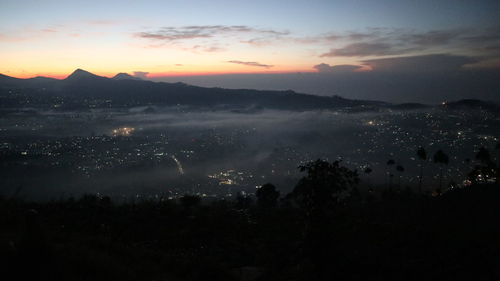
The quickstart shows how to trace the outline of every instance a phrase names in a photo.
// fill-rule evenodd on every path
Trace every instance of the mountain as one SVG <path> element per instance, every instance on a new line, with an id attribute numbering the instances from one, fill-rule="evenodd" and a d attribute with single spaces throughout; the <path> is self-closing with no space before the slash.
<path id="1" fill-rule="evenodd" d="M 112 78 L 110 79 L 117 80 L 143 80 L 137 77 L 131 76 L 130 74 L 126 73 L 118 73 Z"/>
<path id="2" fill-rule="evenodd" d="M 108 101 L 114 106 L 124 106 L 156 104 L 161 105 L 184 105 L 202 107 L 235 109 L 242 108 L 267 108 L 296 110 L 323 109 L 363 106 L 381 106 L 386 103 L 380 102 L 351 100 L 336 96 L 328 97 L 303 94 L 292 91 L 264 91 L 245 89 L 208 88 L 193 86 L 182 83 L 169 83 L 130 79 L 130 75 L 121 72 L 112 78 L 102 77 L 81 69 L 77 69 L 65 79 L 60 80 L 48 78 L 43 78 L 20 79 L 7 76 L 0 76 L 0 95 L 5 96 L 16 92 L 16 97 L 20 95 L 30 96 L 42 103 L 48 103 L 48 98 L 61 97 L 69 101 L 75 106 L 86 107 L 88 102 Z M 10 104 L 15 104 L 10 96 L 11 100 Z"/>
<path id="3" fill-rule="evenodd" d="M 80 69 L 76 69 L 74 72 L 64 79 L 64 81 L 86 81 L 91 82 L 96 79 L 101 79 L 101 80 L 105 79 L 109 79 L 108 78 L 96 75 L 87 71 Z"/>
<path id="4" fill-rule="evenodd" d="M 476 109 L 492 111 L 496 112 L 500 112 L 500 104 L 496 102 L 489 101 L 485 101 L 474 99 L 463 99 L 458 101 L 442 103 L 441 108 L 445 109 L 454 110 L 459 110 Z"/>
<path id="5" fill-rule="evenodd" d="M 425 109 L 431 107 L 431 106 L 419 103 L 403 103 L 399 104 L 395 104 L 388 107 L 394 110 L 412 110 Z"/>
<path id="6" fill-rule="evenodd" d="M 4 83 L 10 81 L 16 80 L 20 80 L 22 79 L 12 77 L 2 74 L 0 74 L 0 83 Z"/>
<path id="7" fill-rule="evenodd" d="M 0 88 L 10 88 L 15 89 L 19 88 L 26 89 L 37 89 L 50 88 L 54 85 L 60 81 L 60 80 L 52 78 L 45 77 L 39 76 L 32 78 L 24 79 L 11 77 L 6 75 L 0 74 Z"/>

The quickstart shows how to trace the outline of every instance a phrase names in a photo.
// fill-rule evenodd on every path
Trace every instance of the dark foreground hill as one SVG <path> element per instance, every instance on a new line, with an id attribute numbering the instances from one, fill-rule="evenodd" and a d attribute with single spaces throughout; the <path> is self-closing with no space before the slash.
<path id="1" fill-rule="evenodd" d="M 499 280 L 500 272 L 497 263 L 500 252 L 500 204 L 500 187 L 492 185 L 453 190 L 435 198 L 409 193 L 388 193 L 379 200 L 372 201 L 369 197 L 354 199 L 336 210 L 332 216 L 324 219 L 320 233 L 316 234 L 321 240 L 308 241 L 304 233 L 304 216 L 298 209 L 284 204 L 280 207 L 264 208 L 243 201 L 235 202 L 221 201 L 210 204 L 200 204 L 195 200 L 185 200 L 180 204 L 170 201 L 161 203 L 143 202 L 115 205 L 109 199 L 92 196 L 46 203 L 31 203 L 10 199 L 0 199 L 0 260 L 3 280 L 221 280 L 469 280 Z M 311 251 L 308 245 L 319 242 L 321 251 Z M 322 272 L 318 272 L 317 262 L 321 264 Z"/>

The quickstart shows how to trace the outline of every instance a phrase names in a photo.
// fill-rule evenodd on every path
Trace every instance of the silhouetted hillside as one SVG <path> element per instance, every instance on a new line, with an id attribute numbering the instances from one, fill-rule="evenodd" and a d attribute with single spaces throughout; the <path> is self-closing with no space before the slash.
<path id="1" fill-rule="evenodd" d="M 263 91 L 244 89 L 235 90 L 218 88 L 208 88 L 192 86 L 182 83 L 169 83 L 144 81 L 123 73 L 119 74 L 113 78 L 100 77 L 84 70 L 78 69 L 65 79 L 61 80 L 46 78 L 19 79 L 6 76 L 0 77 L 0 88 L 4 91 L 15 92 L 27 95 L 57 96 L 79 98 L 109 99 L 118 104 L 148 104 L 153 103 L 167 105 L 187 105 L 209 107 L 219 105 L 242 107 L 254 106 L 271 108 L 305 110 L 310 109 L 322 109 L 368 105 L 379 105 L 384 103 L 376 102 L 349 100 L 337 96 L 331 97 L 317 96 L 297 93 L 290 91 Z"/>
<path id="2" fill-rule="evenodd" d="M 177 202 L 170 200 L 158 202 L 142 201 L 116 205 L 109 198 L 87 195 L 77 200 L 73 198 L 45 203 L 31 203 L 13 199 L 0 199 L 0 211 L 7 215 L 0 218 L 0 260 L 5 267 L 1 275 L 8 280 L 163 280 L 400 280 L 498 280 L 500 273 L 496 263 L 500 250 L 498 243 L 499 224 L 496 219 L 500 214 L 498 202 L 500 189 L 494 185 L 479 185 L 450 191 L 436 198 L 411 193 L 392 191 L 392 195 L 376 200 L 352 195 L 344 204 L 339 204 L 320 216 L 310 217 L 303 209 L 282 201 L 281 205 L 254 203 L 244 198 L 233 201 L 202 202 L 195 196 L 187 196 Z"/>
<path id="3" fill-rule="evenodd" d="M 495 102 L 478 100 L 476 99 L 465 99 L 461 100 L 452 102 L 447 102 L 442 105 L 443 108 L 448 109 L 456 110 L 473 109 L 480 109 L 492 111 L 496 112 L 500 112 L 500 104 Z"/>
<path id="4" fill-rule="evenodd" d="M 391 109 L 400 110 L 410 110 L 425 109 L 431 107 L 431 106 L 419 103 L 404 103 L 400 104 L 397 104 L 389 106 Z"/>
<path id="5" fill-rule="evenodd" d="M 298 93 L 290 90 L 284 91 L 275 91 L 239 89 L 209 88 L 194 86 L 183 83 L 170 83 L 146 81 L 125 73 L 119 73 L 112 78 L 108 78 L 96 75 L 81 69 L 77 69 L 66 78 L 61 80 L 43 77 L 38 77 L 26 79 L 19 79 L 0 74 L 0 94 L 3 107 L 15 107 L 23 103 L 19 101 L 22 97 L 31 99 L 30 106 L 46 105 L 49 99 L 56 100 L 62 98 L 66 99 L 63 106 L 69 109 L 87 108 L 82 101 L 106 101 L 106 106 L 127 106 L 156 104 L 169 106 L 176 105 L 183 105 L 207 108 L 228 108 L 237 110 L 252 108 L 267 108 L 293 110 L 332 109 L 346 108 L 350 112 L 377 111 L 389 109 L 398 110 L 413 110 L 429 108 L 428 104 L 413 103 L 392 104 L 379 101 L 353 100 L 335 96 L 320 96 Z M 500 105 L 496 103 L 469 99 L 446 103 L 440 106 L 445 109 L 482 109 L 496 112 L 500 111 Z"/>
<path id="6" fill-rule="evenodd" d="M 126 73 L 119 73 L 115 75 L 112 79 L 117 80 L 143 80 L 137 77 L 132 76 Z"/>

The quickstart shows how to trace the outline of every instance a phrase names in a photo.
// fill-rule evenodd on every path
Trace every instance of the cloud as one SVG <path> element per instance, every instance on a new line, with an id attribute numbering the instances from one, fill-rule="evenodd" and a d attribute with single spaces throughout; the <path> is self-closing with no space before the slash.
<path id="1" fill-rule="evenodd" d="M 326 53 L 319 56 L 322 57 L 334 57 L 339 56 L 352 57 L 357 56 L 361 57 L 366 56 L 371 56 L 394 55 L 401 54 L 406 52 L 407 50 L 398 49 L 390 44 L 384 43 L 353 43 L 341 48 L 333 49 Z"/>
<path id="2" fill-rule="evenodd" d="M 137 34 L 137 36 L 142 38 L 159 40 L 166 41 L 171 41 L 188 39 L 205 38 L 212 37 L 212 35 L 210 34 L 206 34 L 196 31 L 183 31 L 183 32 L 172 30 L 168 30 L 170 31 L 152 32 L 142 32 Z"/>
<path id="3" fill-rule="evenodd" d="M 248 66 L 261 67 L 265 68 L 269 68 L 273 67 L 273 65 L 263 64 L 256 62 L 249 62 L 234 60 L 230 60 L 232 61 L 227 61 L 228 63 L 239 64 Z"/>
<path id="4" fill-rule="evenodd" d="M 264 38 L 260 37 L 262 38 L 254 38 L 247 40 L 242 40 L 241 43 L 247 44 L 260 47 L 261 46 L 265 46 L 270 44 L 275 40 L 273 40 L 270 38 Z"/>
<path id="5" fill-rule="evenodd" d="M 412 44 L 423 47 L 434 46 L 445 45 L 449 43 L 454 39 L 459 37 L 461 33 L 459 30 L 434 30 L 436 31 L 431 31 L 423 33 L 417 34 L 402 35 L 401 40 L 409 40 Z"/>
<path id="6" fill-rule="evenodd" d="M 373 28 L 368 28 L 363 31 L 349 31 L 341 33 L 329 33 L 318 36 L 313 37 L 309 37 L 309 40 L 316 42 L 330 42 L 343 41 L 352 43 L 365 41 L 366 40 L 374 40 L 379 39 L 383 37 L 386 37 L 388 33 L 394 32 L 395 31 L 385 28 Z M 307 40 L 304 41 L 307 42 Z"/>
<path id="7" fill-rule="evenodd" d="M 365 32 L 349 32 L 342 34 L 328 34 L 316 39 L 316 42 L 345 42 L 345 46 L 332 48 L 327 52 L 322 53 L 319 57 L 354 57 L 377 56 L 402 55 L 411 55 L 417 52 L 421 53 L 433 53 L 440 52 L 444 49 L 452 49 L 455 51 L 471 53 L 478 55 L 496 55 L 493 50 L 484 47 L 486 44 L 495 45 L 500 43 L 500 27 L 493 27 L 480 30 L 472 29 L 439 29 L 422 32 L 417 32 L 413 30 L 404 29 L 372 28 Z"/>
<path id="8" fill-rule="evenodd" d="M 475 44 L 480 44 L 496 42 L 500 42 L 500 27 L 493 27 L 467 33 L 462 37 L 462 40 L 468 43 Z"/>
<path id="9" fill-rule="evenodd" d="M 339 65 L 331 66 L 328 64 L 322 63 L 317 65 L 313 66 L 319 73 L 349 73 L 354 72 L 362 68 L 361 66 L 353 65 Z"/>
<path id="10" fill-rule="evenodd" d="M 467 69 L 472 70 L 483 70 L 496 71 L 497 74 L 500 74 L 500 58 L 487 58 L 476 63 L 468 64 L 465 66 L 463 66 Z"/>
<path id="11" fill-rule="evenodd" d="M 147 75 L 148 77 L 149 72 L 138 71 L 134 71 L 133 74 L 134 77 L 137 77 L 143 79 L 147 79 Z"/>
<path id="12" fill-rule="evenodd" d="M 476 58 L 465 56 L 442 54 L 433 54 L 431 55 L 411 56 L 368 60 L 362 61 L 363 64 L 372 68 L 374 72 L 383 72 L 387 71 L 400 73 L 405 72 L 419 73 L 452 72 L 460 70 L 464 65 L 476 63 L 480 60 Z"/>
<path id="13" fill-rule="evenodd" d="M 192 47 L 191 50 L 197 51 L 210 52 L 208 53 L 216 52 L 220 52 L 225 50 L 226 49 L 216 46 L 208 46 L 196 45 Z"/>
<path id="14" fill-rule="evenodd" d="M 169 42 L 181 40 L 185 40 L 203 38 L 211 38 L 218 35 L 241 34 L 241 33 L 256 34 L 271 36 L 283 36 L 290 33 L 287 31 L 278 31 L 270 29 L 259 29 L 243 25 L 234 25 L 230 26 L 226 25 L 204 25 L 196 26 L 191 26 L 173 27 L 171 26 L 163 27 L 156 31 L 148 32 L 140 32 L 135 34 L 135 36 L 142 38 L 158 40 Z"/>

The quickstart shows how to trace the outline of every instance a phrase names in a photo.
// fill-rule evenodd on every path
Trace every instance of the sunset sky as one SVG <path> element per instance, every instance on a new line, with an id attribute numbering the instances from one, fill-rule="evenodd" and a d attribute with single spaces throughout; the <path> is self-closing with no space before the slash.
<path id="1" fill-rule="evenodd" d="M 460 67 L 498 67 L 500 54 L 500 1 L 444 1 L 332 1 L 201 1 L 56 1 L 0 0 L 0 73 L 16 77 L 46 76 L 63 78 L 79 67 L 100 75 L 109 76 L 122 72 L 157 78 L 163 76 L 183 76 L 208 74 L 369 71 L 377 67 L 391 67 L 391 62 L 381 63 L 379 59 L 386 58 L 442 54 L 457 56 L 468 59 Z"/>

